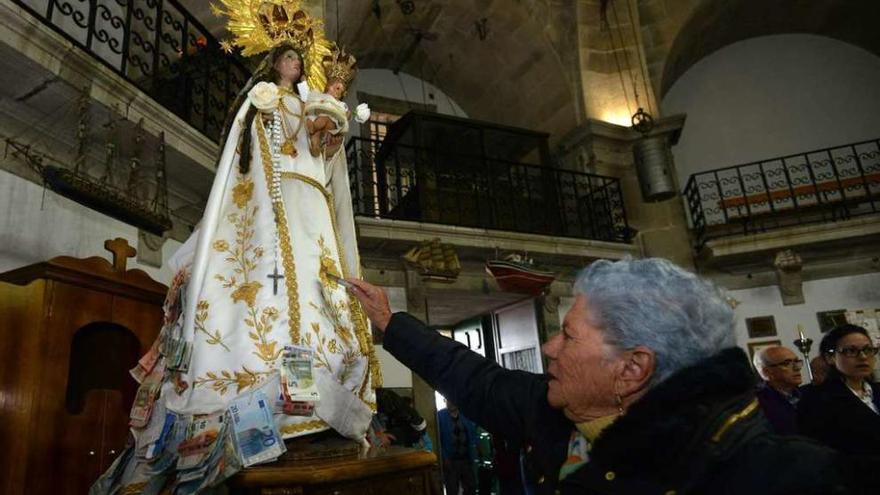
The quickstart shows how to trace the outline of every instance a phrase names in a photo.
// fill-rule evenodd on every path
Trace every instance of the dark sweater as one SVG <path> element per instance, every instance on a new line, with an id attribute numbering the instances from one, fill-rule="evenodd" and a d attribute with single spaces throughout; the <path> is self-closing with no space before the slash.
<path id="1" fill-rule="evenodd" d="M 773 432 L 784 435 L 791 435 L 796 434 L 798 430 L 797 423 L 797 406 L 790 401 L 785 395 L 765 382 L 759 385 L 756 394 L 760 404 L 763 413 L 770 423 Z M 800 400 L 800 391 L 796 389 L 792 393 Z"/>

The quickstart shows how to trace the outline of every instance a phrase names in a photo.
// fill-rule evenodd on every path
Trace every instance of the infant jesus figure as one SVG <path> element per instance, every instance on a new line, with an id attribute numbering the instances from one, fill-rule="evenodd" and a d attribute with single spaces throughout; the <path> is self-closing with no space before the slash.
<path id="1" fill-rule="evenodd" d="M 334 135 L 345 134 L 348 130 L 348 121 L 351 116 L 346 103 L 342 101 L 357 72 L 355 58 L 339 49 L 334 49 L 333 55 L 324 58 L 322 63 L 327 79 L 327 84 L 323 93 L 310 92 L 305 103 L 306 124 L 309 135 L 309 147 L 311 155 L 316 157 L 320 155 L 325 144 L 325 140 L 328 135 Z M 360 103 L 356 109 L 355 120 L 362 124 L 369 119 L 370 113 L 367 103 Z"/>

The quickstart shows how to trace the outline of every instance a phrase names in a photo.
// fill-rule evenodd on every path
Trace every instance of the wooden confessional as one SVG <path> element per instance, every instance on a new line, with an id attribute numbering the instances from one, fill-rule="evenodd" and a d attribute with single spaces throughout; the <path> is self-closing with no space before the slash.
<path id="1" fill-rule="evenodd" d="M 0 274 L 0 492 L 8 494 L 82 494 L 113 461 L 124 446 L 128 433 L 128 414 L 138 384 L 127 374 L 158 335 L 163 319 L 162 305 L 167 288 L 139 269 L 126 270 L 126 261 L 136 253 L 124 239 L 118 238 L 103 245 L 114 254 L 112 263 L 100 257 L 80 259 L 63 256 Z"/>

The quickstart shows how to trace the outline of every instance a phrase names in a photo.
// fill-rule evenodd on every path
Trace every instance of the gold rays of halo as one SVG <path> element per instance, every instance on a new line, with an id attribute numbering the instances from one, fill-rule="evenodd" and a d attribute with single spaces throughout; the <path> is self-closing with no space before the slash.
<path id="1" fill-rule="evenodd" d="M 235 47 L 241 48 L 242 55 L 247 57 L 264 53 L 281 44 L 290 44 L 302 56 L 306 79 L 311 90 L 324 91 L 327 79 L 322 64 L 324 57 L 332 55 L 335 47 L 334 43 L 325 37 L 322 21 L 307 14 L 300 0 L 219 0 L 211 3 L 211 9 L 214 15 L 228 17 L 227 26 L 234 39 L 221 42 L 221 47 L 228 52 Z"/>

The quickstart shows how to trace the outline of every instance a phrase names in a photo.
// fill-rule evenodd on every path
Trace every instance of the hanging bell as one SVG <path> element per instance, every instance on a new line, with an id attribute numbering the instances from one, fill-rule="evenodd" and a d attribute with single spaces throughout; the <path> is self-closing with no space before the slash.
<path id="1" fill-rule="evenodd" d="M 667 135 L 648 136 L 654 125 L 653 117 L 640 107 L 637 112 L 631 117 L 632 127 L 643 135 L 633 146 L 633 157 L 643 199 L 647 202 L 656 202 L 665 200 L 675 197 L 677 193 L 673 175 L 672 156 Z"/>

